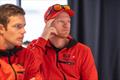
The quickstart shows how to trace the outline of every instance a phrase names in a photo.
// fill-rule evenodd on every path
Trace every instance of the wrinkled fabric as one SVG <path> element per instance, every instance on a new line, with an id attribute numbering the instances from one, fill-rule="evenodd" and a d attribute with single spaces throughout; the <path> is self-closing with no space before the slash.
<path id="1" fill-rule="evenodd" d="M 21 49 L 17 51 L 14 53 L 13 52 L 15 51 L 11 50 L 8 51 L 10 51 L 8 55 L 8 53 L 5 52 L 7 51 L 0 51 L 0 80 L 17 80 L 15 79 L 20 80 L 29 80 L 33 78 L 37 78 L 33 80 L 43 80 L 41 79 L 42 77 L 40 74 L 40 60 L 37 60 L 39 59 L 35 57 L 38 55 L 32 53 L 31 51 L 30 53 L 30 50 L 24 48 L 22 49 Z M 40 79 L 37 79 L 38 78 Z"/>
<path id="2" fill-rule="evenodd" d="M 72 39 L 71 38 L 69 44 L 65 47 L 61 49 L 56 48 L 52 45 L 51 44 L 49 41 L 47 41 L 41 37 L 39 39 L 35 40 L 33 40 L 31 44 L 27 47 L 29 48 L 35 53 L 37 53 L 42 56 L 43 61 L 41 70 L 44 77 L 44 80 L 98 80 L 98 76 L 96 68 L 92 54 L 92 53 L 89 47 L 85 45 L 75 41 Z"/>

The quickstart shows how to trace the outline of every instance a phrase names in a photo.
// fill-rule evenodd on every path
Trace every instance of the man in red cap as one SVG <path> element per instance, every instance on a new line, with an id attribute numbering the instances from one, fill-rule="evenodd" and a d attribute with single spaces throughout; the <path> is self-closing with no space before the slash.
<path id="1" fill-rule="evenodd" d="M 40 69 L 43 75 L 45 80 L 98 80 L 98 77 L 96 68 L 93 57 L 91 51 L 89 47 L 73 39 L 70 35 L 71 21 L 70 17 L 74 15 L 73 10 L 72 11 L 68 5 L 64 5 L 56 4 L 49 7 L 44 16 L 44 20 L 46 24 L 43 32 L 41 36 L 37 39 L 31 42 L 29 46 L 27 47 L 29 48 L 35 53 L 43 57 L 41 58 L 43 61 L 41 69 Z"/>

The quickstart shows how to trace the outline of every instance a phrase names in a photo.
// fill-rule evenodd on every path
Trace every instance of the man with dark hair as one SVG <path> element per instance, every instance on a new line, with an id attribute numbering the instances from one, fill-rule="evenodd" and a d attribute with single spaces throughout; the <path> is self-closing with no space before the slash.
<path id="1" fill-rule="evenodd" d="M 49 7 L 44 16 L 44 20 L 46 24 L 43 32 L 41 37 L 33 41 L 32 42 L 28 47 L 29 48 L 35 53 L 37 54 L 37 53 L 42 56 L 43 61 L 41 69 L 41 72 L 43 72 L 44 79 L 47 80 L 98 80 L 98 77 L 96 68 L 92 54 L 92 53 L 89 47 L 73 39 L 70 35 L 71 21 L 70 17 L 74 15 L 73 11 L 68 5 L 64 5 L 56 4 Z"/>
<path id="2" fill-rule="evenodd" d="M 0 80 L 32 80 L 37 80 L 37 79 L 34 78 L 38 77 L 36 78 L 40 77 L 38 80 L 41 80 L 40 74 L 39 70 L 40 66 L 40 61 L 37 60 L 39 59 L 35 57 L 38 55 L 32 53 L 29 49 L 24 48 L 21 46 L 23 42 L 22 42 L 24 37 L 25 29 L 24 29 L 26 24 L 24 14 L 25 16 L 25 14 L 24 10 L 20 7 L 12 4 L 3 4 L 5 5 L 0 5 Z"/>

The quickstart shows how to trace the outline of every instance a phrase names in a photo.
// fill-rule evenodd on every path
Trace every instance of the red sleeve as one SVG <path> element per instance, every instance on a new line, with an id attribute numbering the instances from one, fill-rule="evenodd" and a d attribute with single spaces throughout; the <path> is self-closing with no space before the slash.
<path id="1" fill-rule="evenodd" d="M 26 76 L 30 76 L 37 72 L 36 71 L 34 71 L 35 68 L 34 67 L 39 66 L 39 70 L 40 70 L 40 65 L 39 64 L 42 64 L 43 61 L 42 55 L 45 50 L 45 45 L 46 45 L 47 41 L 44 39 L 40 37 L 40 38 L 37 39 L 32 41 L 27 47 L 27 49 L 29 49 L 34 54 L 33 56 L 30 56 L 30 59 L 33 59 L 29 61 L 27 63 L 30 63 L 28 64 L 29 66 L 27 66 L 27 69 L 30 70 L 30 72 L 32 72 L 32 73 L 26 73 Z M 31 67 L 31 66 L 34 66 L 34 67 Z M 41 72 L 41 71 L 38 71 L 38 72 Z M 25 80 L 27 80 L 26 78 Z M 36 62 L 38 62 L 36 63 Z M 33 57 L 34 56 L 34 57 Z M 30 65 L 29 64 L 30 64 Z M 38 67 L 37 68 L 38 68 Z M 34 72 L 33 71 L 34 71 Z"/>
<path id="2" fill-rule="evenodd" d="M 25 75 L 24 80 L 29 80 L 39 74 L 41 76 L 40 70 L 40 66 L 42 61 L 38 58 L 38 55 L 33 53 L 29 50 L 27 50 L 27 54 L 25 56 L 24 66 L 25 68 Z"/>
<path id="3" fill-rule="evenodd" d="M 91 50 L 88 48 L 85 50 L 84 57 L 82 63 L 83 63 L 82 66 L 82 80 L 98 80 L 98 76 L 97 71 L 94 60 L 92 54 Z"/>
<path id="4" fill-rule="evenodd" d="M 45 51 L 45 47 L 47 43 L 47 41 L 41 37 L 37 39 L 32 41 L 28 46 L 27 48 L 33 52 L 33 54 L 34 54 L 38 55 L 36 56 L 40 61 L 44 61 L 43 60 L 42 56 Z"/>
<path id="5" fill-rule="evenodd" d="M 33 47 L 37 48 L 38 47 L 42 49 L 46 49 L 44 48 L 47 42 L 46 40 L 41 37 L 39 38 L 34 40 L 26 47 L 29 49 L 33 49 Z"/>

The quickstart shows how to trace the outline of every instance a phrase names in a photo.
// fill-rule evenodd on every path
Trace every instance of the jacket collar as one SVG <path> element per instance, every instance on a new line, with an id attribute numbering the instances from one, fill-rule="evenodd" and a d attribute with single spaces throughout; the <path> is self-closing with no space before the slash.
<path id="1" fill-rule="evenodd" d="M 69 41 L 68 45 L 63 48 L 70 48 L 74 46 L 75 44 L 76 46 L 77 41 L 70 36 L 68 37 Z M 52 47 L 55 48 L 51 43 L 49 40 L 47 44 L 48 47 Z"/>
<path id="2" fill-rule="evenodd" d="M 15 47 L 12 49 L 4 50 L 0 50 L 0 57 L 5 56 L 11 56 L 15 54 L 17 54 L 15 53 L 22 49 L 24 48 L 21 46 L 19 47 Z"/>

